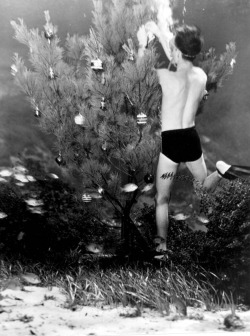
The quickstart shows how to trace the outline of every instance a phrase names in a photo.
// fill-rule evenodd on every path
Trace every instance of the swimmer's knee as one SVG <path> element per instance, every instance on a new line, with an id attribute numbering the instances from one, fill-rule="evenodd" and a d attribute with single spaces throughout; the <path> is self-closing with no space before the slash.
<path id="1" fill-rule="evenodd" d="M 155 201 L 156 205 L 160 205 L 167 204 L 170 202 L 170 194 L 162 194 L 156 193 L 155 197 Z"/>

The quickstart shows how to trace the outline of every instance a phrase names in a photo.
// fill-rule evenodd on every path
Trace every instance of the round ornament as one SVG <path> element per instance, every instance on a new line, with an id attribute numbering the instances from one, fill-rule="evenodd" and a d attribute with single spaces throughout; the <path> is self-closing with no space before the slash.
<path id="1" fill-rule="evenodd" d="M 140 125 L 145 125 L 147 122 L 147 115 L 143 113 L 141 113 L 137 115 L 137 124 Z"/>
<path id="2" fill-rule="evenodd" d="M 47 39 L 49 44 L 51 43 L 51 41 L 54 37 L 53 31 L 50 29 L 49 29 L 45 31 L 44 34 L 45 38 Z"/>
<path id="3" fill-rule="evenodd" d="M 148 183 L 153 183 L 154 180 L 154 176 L 153 175 L 148 173 L 148 174 L 145 175 L 144 178 L 145 183 L 150 184 Z"/>
<path id="4" fill-rule="evenodd" d="M 61 154 L 62 153 L 59 153 L 58 158 L 57 156 L 55 160 L 56 162 L 59 166 L 64 164 L 64 160 Z"/>
<path id="5" fill-rule="evenodd" d="M 84 123 L 85 119 L 82 115 L 83 114 L 79 113 L 74 117 L 74 120 L 77 125 L 81 125 L 81 127 Z"/>

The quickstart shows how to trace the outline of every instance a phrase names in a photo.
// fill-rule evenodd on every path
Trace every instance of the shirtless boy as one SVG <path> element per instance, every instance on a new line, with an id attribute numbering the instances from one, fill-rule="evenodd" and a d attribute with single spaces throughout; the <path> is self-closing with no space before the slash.
<path id="1" fill-rule="evenodd" d="M 158 38 L 169 61 L 169 68 L 160 68 L 156 69 L 162 90 L 161 120 L 162 134 L 162 148 L 159 158 L 156 176 L 156 195 L 155 199 L 156 207 L 156 227 L 157 225 L 156 252 L 167 251 L 168 214 L 170 194 L 174 179 L 170 178 L 160 178 L 165 174 L 175 175 L 180 163 L 184 162 L 192 174 L 195 180 L 200 182 L 206 190 L 213 191 L 221 178 L 226 176 L 231 167 L 222 161 L 218 161 L 216 165 L 217 170 L 207 177 L 207 170 L 202 151 L 199 136 L 195 127 L 195 116 L 201 100 L 206 92 L 206 87 L 207 77 L 204 71 L 200 68 L 193 65 L 193 61 L 200 52 L 202 47 L 203 41 L 200 31 L 196 26 L 192 26 L 184 25 L 177 28 L 174 36 L 170 39 L 155 23 L 150 21 L 145 25 L 146 31 L 153 33 Z M 176 71 L 171 71 L 171 65 L 176 65 Z M 140 48 L 138 55 L 142 55 Z"/>

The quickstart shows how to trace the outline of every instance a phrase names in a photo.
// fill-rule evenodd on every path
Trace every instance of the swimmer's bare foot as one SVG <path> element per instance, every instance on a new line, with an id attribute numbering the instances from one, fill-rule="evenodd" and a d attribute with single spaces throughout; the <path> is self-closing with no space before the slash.
<path id="1" fill-rule="evenodd" d="M 162 252 L 167 251 L 166 240 L 163 238 L 159 236 L 156 236 L 154 239 L 155 251 L 158 252 Z"/>
<path id="2" fill-rule="evenodd" d="M 228 164 L 222 161 L 218 161 L 216 164 L 216 167 L 217 171 L 221 177 L 222 177 L 229 180 L 233 180 L 240 177 L 236 174 L 234 167 L 232 165 L 228 165 Z"/>

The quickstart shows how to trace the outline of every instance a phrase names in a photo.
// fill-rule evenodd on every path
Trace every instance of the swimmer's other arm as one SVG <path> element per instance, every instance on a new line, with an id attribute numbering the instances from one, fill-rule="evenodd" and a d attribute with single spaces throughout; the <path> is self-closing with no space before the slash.
<path id="1" fill-rule="evenodd" d="M 167 33 L 169 34 L 164 34 L 160 28 L 159 28 L 155 22 L 151 21 L 147 23 L 146 23 L 145 27 L 146 31 L 150 31 L 152 33 L 156 36 L 156 38 L 153 43 L 153 47 L 155 48 L 156 54 L 158 56 L 156 65 L 155 66 L 156 69 L 167 68 L 169 68 L 169 64 L 171 63 L 171 52 L 169 44 L 170 40 L 173 36 L 173 34 L 169 32 Z M 173 69 L 171 64 L 171 69 L 169 70 L 176 70 L 174 69 Z"/>

